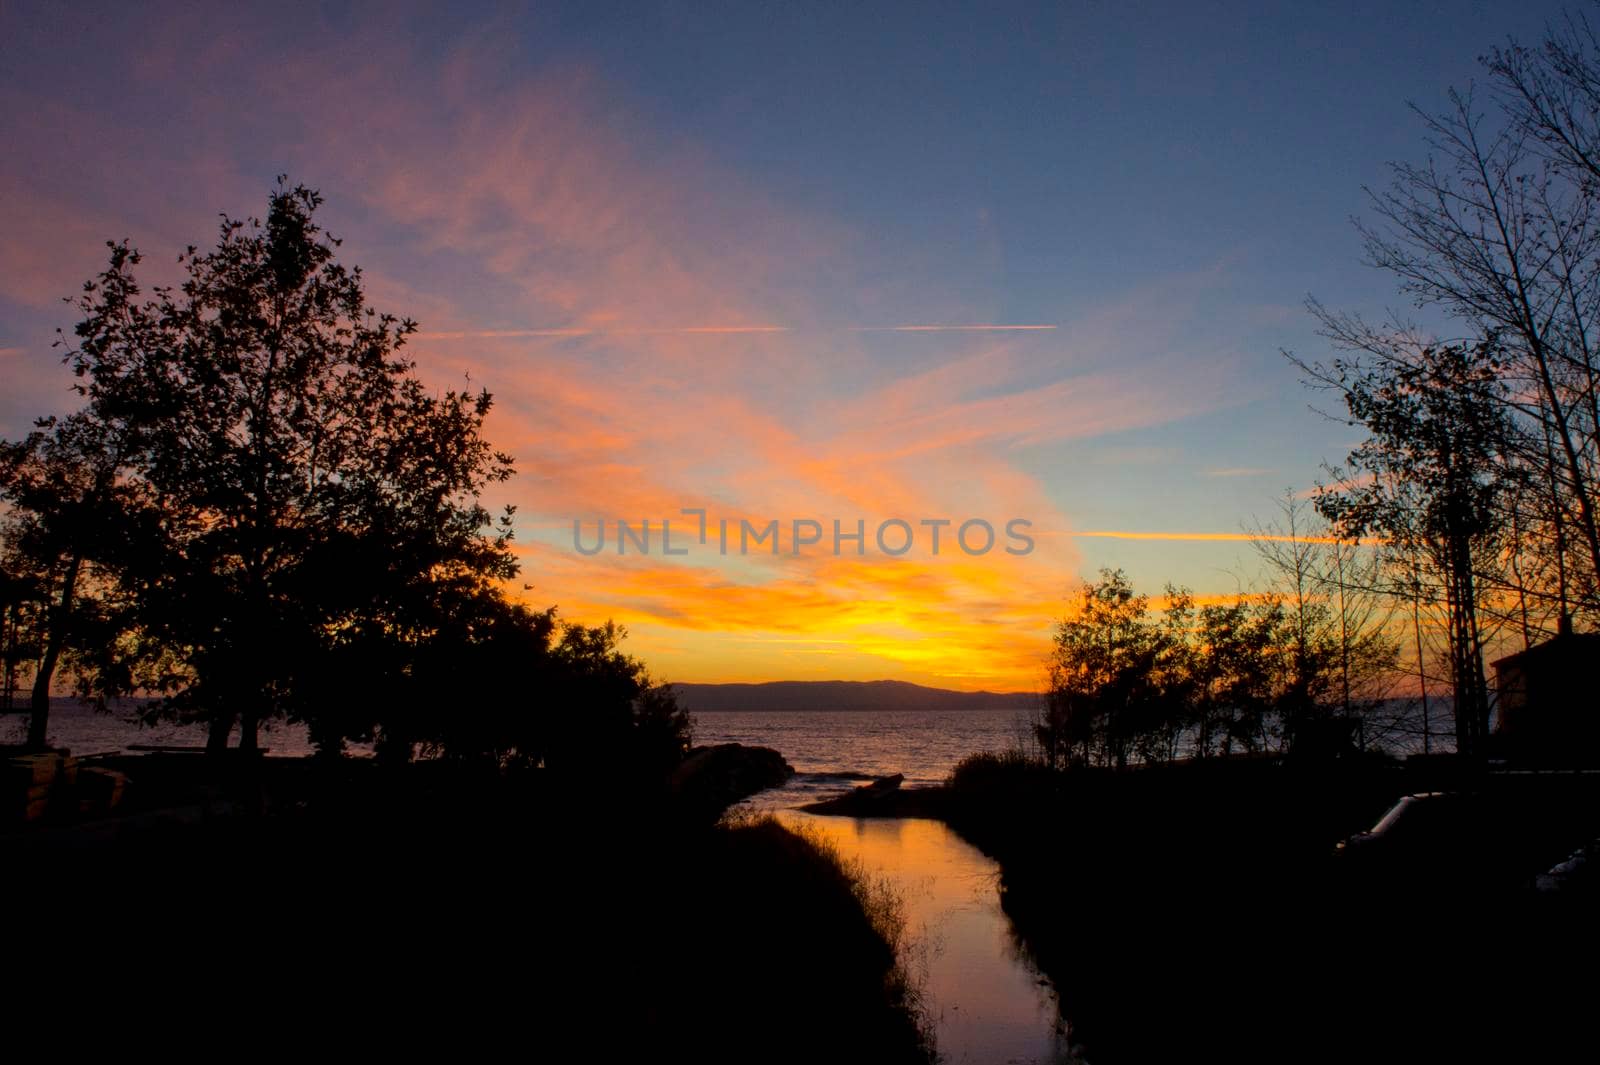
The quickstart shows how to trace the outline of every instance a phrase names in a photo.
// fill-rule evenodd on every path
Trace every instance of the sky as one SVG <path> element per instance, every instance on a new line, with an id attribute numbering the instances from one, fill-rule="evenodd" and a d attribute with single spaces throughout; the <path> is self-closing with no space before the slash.
<path id="1" fill-rule="evenodd" d="M 1358 441 L 1350 427 L 1321 415 L 1284 354 L 1327 355 L 1304 300 L 1379 317 L 1400 303 L 1391 278 L 1365 266 L 1354 225 L 1391 163 L 1426 157 L 1419 116 L 1482 75 L 1476 58 L 1511 35 L 1532 43 L 1562 9 L 1549 3 L 1143 4 L 275 4 L 250 12 L 203 4 L 0 3 L 0 438 L 74 405 L 54 334 L 76 320 L 64 300 L 104 265 L 106 240 L 131 239 L 153 284 L 177 279 L 176 253 L 214 240 L 218 215 L 262 215 L 276 174 L 320 189 L 342 262 L 363 267 L 371 303 L 421 323 L 408 349 L 430 387 L 484 386 L 496 396 L 487 436 L 517 458 L 518 475 L 489 498 L 517 506 L 518 595 L 577 621 L 619 620 L 658 680 L 893 679 L 964 689 L 1037 689 L 1050 632 L 1084 579 L 1118 566 L 1152 594 L 1171 582 L 1223 597 L 1262 581 L 1246 532 L 1272 520 L 1285 493 L 1306 492 Z M 648 554 L 617 540 L 617 520 L 651 524 Z M 779 535 L 740 552 L 740 522 Z"/>

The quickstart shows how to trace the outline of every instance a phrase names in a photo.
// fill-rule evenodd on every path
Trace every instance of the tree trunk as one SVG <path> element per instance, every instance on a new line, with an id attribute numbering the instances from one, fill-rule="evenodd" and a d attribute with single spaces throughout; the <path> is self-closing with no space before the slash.
<path id="1" fill-rule="evenodd" d="M 46 748 L 50 703 L 50 680 L 55 664 L 55 641 L 51 640 L 52 645 L 41 664 L 32 689 L 29 726 L 26 744 L 29 749 L 40 750 Z"/>
<path id="2" fill-rule="evenodd" d="M 14 710 L 14 694 L 16 690 L 16 669 L 17 623 L 15 604 L 8 604 L 3 612 L 4 628 L 4 678 L 3 682 L 4 692 L 3 702 L 5 712 Z"/>
<path id="3" fill-rule="evenodd" d="M 1426 658 L 1420 622 L 1420 608 L 1421 582 L 1420 573 L 1413 558 L 1413 568 L 1414 579 L 1412 607 L 1421 705 L 1424 751 L 1424 755 L 1431 755 L 1431 729 L 1426 672 Z"/>
<path id="4" fill-rule="evenodd" d="M 240 716 L 240 734 L 239 749 L 243 751 L 254 752 L 258 750 L 258 735 L 259 717 L 255 712 L 247 711 Z"/>
<path id="5" fill-rule="evenodd" d="M 60 598 L 50 612 L 45 648 L 35 677 L 32 691 L 27 745 L 30 749 L 41 750 L 46 747 L 50 706 L 50 689 L 64 644 L 81 564 L 81 556 L 72 556 L 63 576 Z"/>
<path id="6" fill-rule="evenodd" d="M 413 742 L 398 729 L 386 728 L 379 731 L 375 744 L 375 757 L 379 764 L 386 767 L 403 766 L 410 762 Z"/>
<path id="7" fill-rule="evenodd" d="M 1451 597 L 1450 603 L 1454 706 L 1458 754 L 1475 757 L 1482 756 L 1487 730 L 1487 703 L 1480 636 L 1476 620 L 1476 594 L 1470 542 L 1463 536 L 1454 536 L 1449 546 Z"/>
<path id="8" fill-rule="evenodd" d="M 235 716 L 230 712 L 219 710 L 214 711 L 209 723 L 207 746 L 207 754 L 213 756 L 218 755 L 226 751 Z"/>

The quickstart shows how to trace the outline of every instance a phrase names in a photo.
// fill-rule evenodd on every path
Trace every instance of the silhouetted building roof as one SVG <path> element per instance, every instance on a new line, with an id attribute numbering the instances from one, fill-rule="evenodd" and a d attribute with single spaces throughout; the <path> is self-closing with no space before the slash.
<path id="1" fill-rule="evenodd" d="M 1596 689 L 1596 676 L 1600 669 L 1600 633 L 1562 633 L 1549 640 L 1493 662 L 1499 696 L 1499 720 L 1497 731 L 1503 752 L 1512 759 L 1550 764 L 1600 764 L 1600 701 Z"/>

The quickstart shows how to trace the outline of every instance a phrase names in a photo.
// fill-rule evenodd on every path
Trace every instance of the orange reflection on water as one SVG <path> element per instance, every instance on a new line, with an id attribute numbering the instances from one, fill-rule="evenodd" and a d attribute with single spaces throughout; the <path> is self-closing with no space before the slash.
<path id="1" fill-rule="evenodd" d="M 1064 1045 L 1057 1031 L 1058 1013 L 1054 993 L 1020 955 L 998 897 L 998 866 L 941 822 L 922 819 L 860 819 L 811 815 L 783 810 L 778 816 L 787 824 L 814 831 L 834 845 L 845 860 L 858 860 L 869 874 L 887 877 L 904 904 L 909 945 L 908 969 L 921 978 L 935 1023 L 942 1062 L 1051 1062 L 1060 1060 Z"/>

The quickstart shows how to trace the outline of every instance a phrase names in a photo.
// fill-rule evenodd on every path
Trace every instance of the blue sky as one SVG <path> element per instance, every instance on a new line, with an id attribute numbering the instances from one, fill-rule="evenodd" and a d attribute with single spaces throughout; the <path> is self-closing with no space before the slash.
<path id="1" fill-rule="evenodd" d="M 103 261 L 103 239 L 128 236 L 149 253 L 151 277 L 171 279 L 175 251 L 210 239 L 217 213 L 260 213 L 275 173 L 320 187 L 346 259 L 366 267 L 374 302 L 422 320 L 418 370 L 444 388 L 468 373 L 500 398 L 491 428 L 522 460 L 505 500 L 519 504 L 527 581 L 573 614 L 624 618 L 643 652 L 683 680 L 879 674 L 960 686 L 1018 682 L 1076 578 L 1119 564 L 1151 591 L 1170 580 L 1222 595 L 1252 575 L 1247 544 L 1081 538 L 1078 531 L 1237 532 L 1355 442 L 1348 427 L 1318 419 L 1281 349 L 1323 354 L 1303 299 L 1378 316 L 1396 302 L 1390 278 L 1365 267 L 1352 223 L 1389 161 L 1423 157 L 1422 126 L 1407 104 L 1436 108 L 1480 73 L 1477 57 L 1511 35 L 1535 41 L 1559 5 L 1216 4 L 896 5 L 279 5 L 244 14 L 197 5 L 83 6 L 8 3 L 0 16 L 0 283 L 0 436 L 71 404 L 51 340 L 74 316 L 59 302 Z M 573 517 L 667 517 L 698 503 L 759 517 L 1026 516 L 1048 534 L 1028 560 L 917 561 L 579 560 L 563 532 Z M 1050 325 L 1040 330 L 889 331 L 911 325 Z"/>

